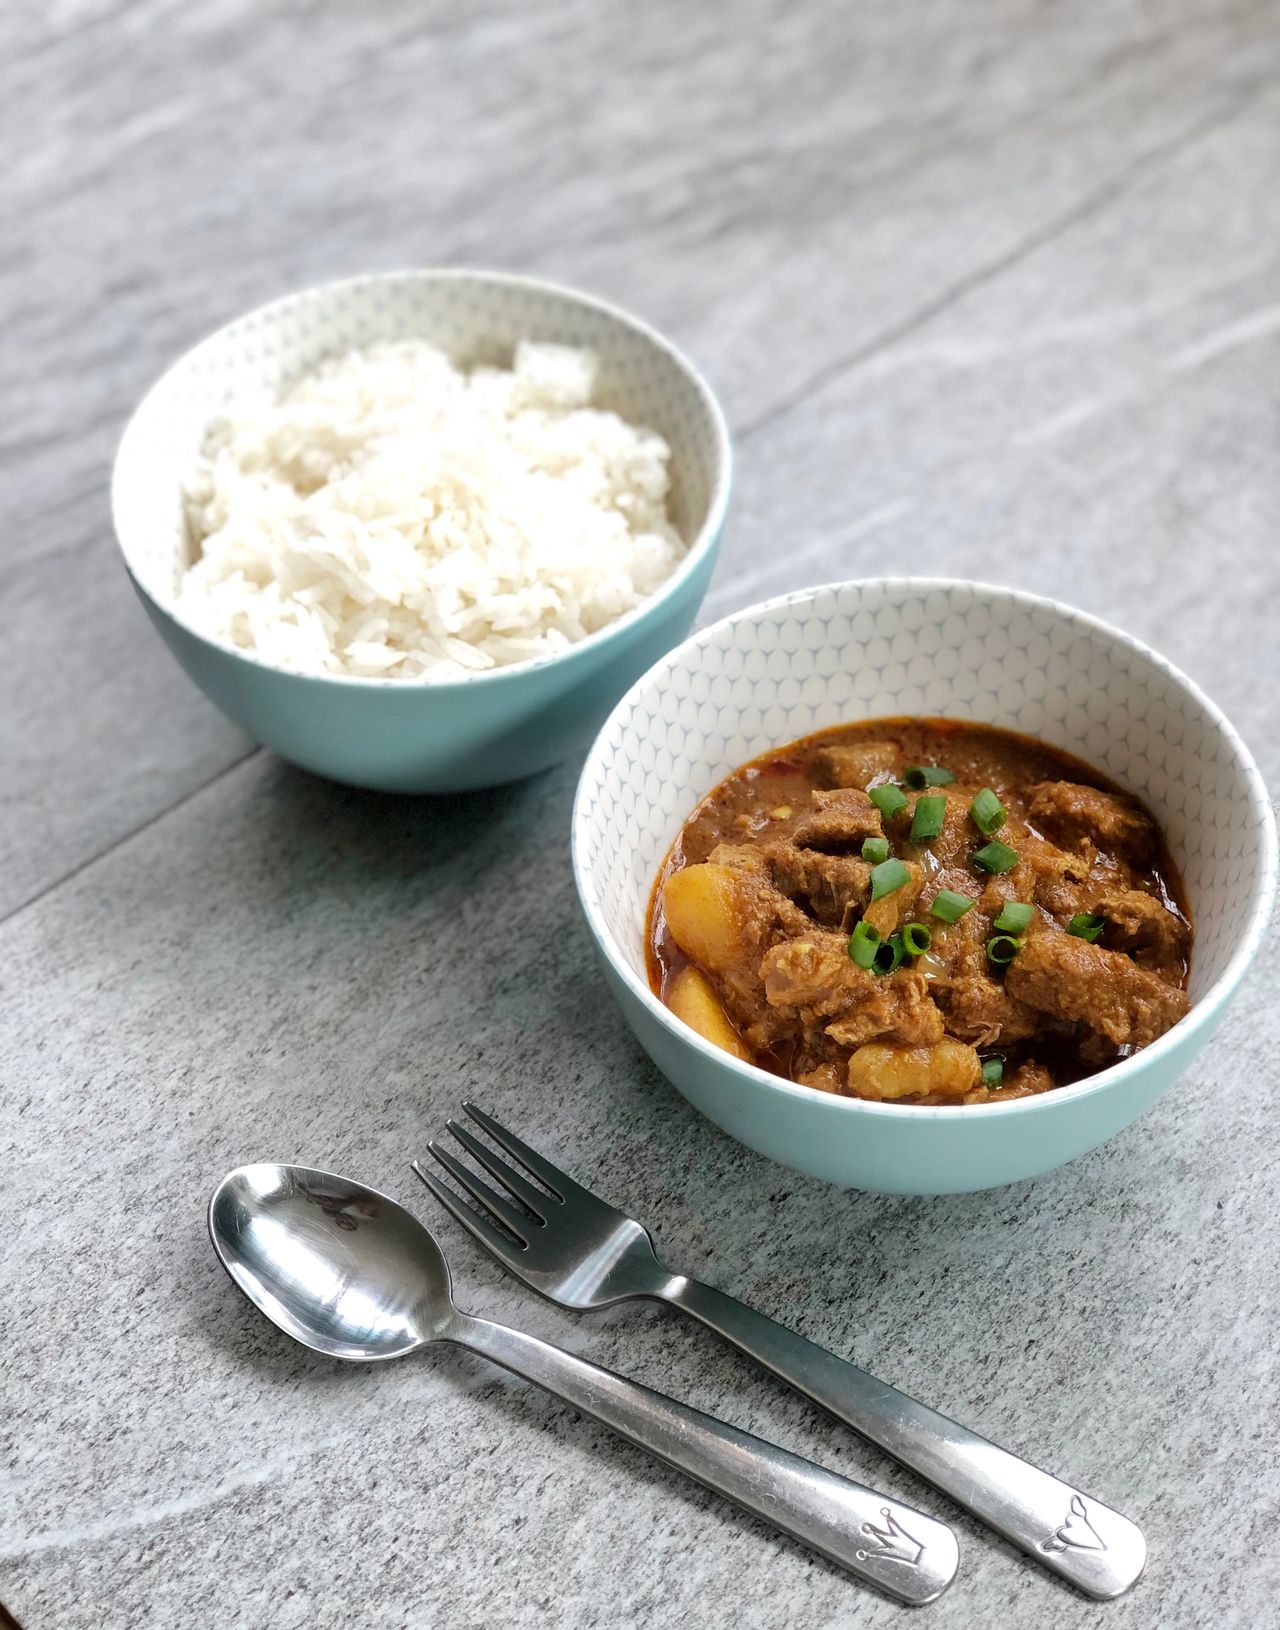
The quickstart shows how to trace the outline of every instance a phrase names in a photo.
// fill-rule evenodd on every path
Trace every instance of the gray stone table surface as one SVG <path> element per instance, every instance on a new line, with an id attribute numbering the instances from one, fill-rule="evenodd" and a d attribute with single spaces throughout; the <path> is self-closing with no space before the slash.
<path id="1" fill-rule="evenodd" d="M 1150 1572 L 1130 1598 L 1104 1608 L 1080 1600 L 714 1340 L 657 1309 L 575 1319 L 523 1293 L 442 1222 L 464 1304 L 512 1320 L 947 1516 L 962 1534 L 963 1575 L 927 1621 L 942 1626 L 1252 1627 L 1279 1624 L 1274 1097 L 1280 1041 L 1272 941 L 1206 1057 L 1148 1118 L 1095 1154 L 1033 1183 L 964 1198 L 898 1199 L 838 1192 L 745 1151 L 695 1116 L 643 1058 L 607 998 L 574 903 L 566 841 L 576 762 L 502 792 L 434 801 L 381 798 L 321 783 L 255 750 L 186 683 L 150 632 L 112 552 L 105 485 L 124 416 L 166 361 L 221 320 L 288 288 L 360 270 L 429 263 L 496 265 L 575 281 L 633 308 L 687 346 L 722 392 L 739 451 L 732 519 L 704 620 L 799 583 L 892 570 L 991 578 L 1065 598 L 1152 641 L 1218 699 L 1276 780 L 1280 499 L 1280 13 L 1270 4 L 927 0 L 917 5 L 521 3 L 289 5 L 250 0 L 60 0 L 0 14 L 0 290 L 6 322 L 0 378 L 0 1152 L 4 1509 L 0 1521 L 0 1597 L 29 1630 L 150 1627 L 883 1626 L 904 1612 L 523 1385 L 448 1351 L 382 1370 L 325 1363 L 284 1341 L 232 1292 L 205 1242 L 204 1199 L 228 1166 L 263 1154 L 337 1165 L 430 1209 L 404 1164 L 467 1094 L 653 1223 L 666 1253 L 1133 1513 L 1150 1536 Z"/>

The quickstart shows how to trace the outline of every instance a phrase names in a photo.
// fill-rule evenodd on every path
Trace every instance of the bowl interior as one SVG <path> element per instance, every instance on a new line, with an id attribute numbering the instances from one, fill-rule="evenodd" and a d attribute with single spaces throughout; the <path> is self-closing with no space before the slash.
<path id="1" fill-rule="evenodd" d="M 1216 708 L 1162 659 L 1119 632 L 1053 602 L 977 584 L 883 579 L 804 591 L 728 618 L 685 643 L 641 678 L 607 721 L 584 769 L 575 826 L 578 876 L 588 914 L 620 973 L 647 995 L 643 937 L 647 900 L 659 863 L 694 804 L 735 767 L 770 748 L 835 724 L 888 715 L 946 716 L 1014 728 L 1075 754 L 1140 796 L 1160 821 L 1188 891 L 1196 925 L 1190 994 L 1198 1001 L 1240 958 L 1251 954 L 1264 927 L 1274 882 L 1274 831 L 1264 788 L 1246 748 Z"/>
<path id="2" fill-rule="evenodd" d="M 658 335 L 618 311 L 566 289 L 499 274 L 441 271 L 385 275 L 308 289 L 250 313 L 215 333 L 177 361 L 148 393 L 127 429 L 117 458 L 113 494 L 116 528 L 126 560 L 139 583 L 161 606 L 171 609 L 180 573 L 192 554 L 179 494 L 210 423 L 236 394 L 265 386 L 278 390 L 331 356 L 379 341 L 424 337 L 462 364 L 509 364 L 516 343 L 525 338 L 588 347 L 600 354 L 597 403 L 659 430 L 672 447 L 670 508 L 674 522 L 690 545 L 723 505 L 728 480 L 727 438 L 718 407 L 690 365 Z"/>

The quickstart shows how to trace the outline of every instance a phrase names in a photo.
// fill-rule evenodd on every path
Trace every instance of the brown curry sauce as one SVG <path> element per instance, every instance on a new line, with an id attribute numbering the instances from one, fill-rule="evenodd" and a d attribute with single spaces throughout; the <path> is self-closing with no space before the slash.
<path id="1" fill-rule="evenodd" d="M 669 1006 L 674 983 L 692 961 L 671 932 L 662 900 L 667 879 L 690 866 L 729 866 L 748 927 L 740 960 L 719 968 L 700 964 L 748 1057 L 765 1069 L 826 1090 L 914 1103 L 989 1102 L 1024 1096 L 1081 1079 L 1147 1044 L 1185 1012 L 1192 929 L 1185 894 L 1163 837 L 1143 806 L 1082 761 L 1030 737 L 997 728 L 942 719 L 888 718 L 825 730 L 753 759 L 722 781 L 691 813 L 661 867 L 649 902 L 646 942 L 650 986 Z M 930 950 L 874 985 L 847 960 L 847 938 L 861 916 L 887 909 L 867 903 L 859 846 L 869 826 L 889 839 L 891 855 L 912 863 L 910 920 L 927 925 L 934 939 Z M 967 812 L 973 795 L 991 787 L 1008 813 L 996 836 L 1019 852 L 1018 866 L 1000 877 L 975 868 L 971 856 L 988 841 Z M 910 805 L 893 821 L 867 810 L 866 790 L 900 780 L 913 765 L 944 766 L 956 780 L 918 791 L 902 786 Z M 1031 902 L 1036 915 L 1010 968 L 994 966 L 984 952 L 1002 901 Z M 908 834 L 917 796 L 947 796 L 947 826 L 933 843 L 911 844 Z M 970 896 L 976 903 L 955 926 L 932 917 L 929 904 L 944 886 Z M 1106 920 L 1095 945 L 1064 932 L 1077 912 L 1096 912 Z M 1001 1059 L 1001 1083 L 965 1082 L 973 1069 L 969 1049 L 981 1060 Z M 903 1072 L 919 1068 L 918 1091 L 903 1091 Z M 852 822 L 843 836 L 837 817 L 843 810 Z"/>

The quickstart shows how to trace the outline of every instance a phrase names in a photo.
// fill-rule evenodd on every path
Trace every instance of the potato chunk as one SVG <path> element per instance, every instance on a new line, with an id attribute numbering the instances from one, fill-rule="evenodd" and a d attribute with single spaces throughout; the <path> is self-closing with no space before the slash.
<path id="1" fill-rule="evenodd" d="M 746 951 L 746 929 L 749 904 L 740 874 L 728 867 L 705 863 L 688 866 L 672 874 L 663 886 L 662 907 L 667 928 L 683 953 L 704 969 L 714 972 L 727 971 L 742 959 Z"/>
<path id="2" fill-rule="evenodd" d="M 687 966 L 676 976 L 666 994 L 666 1002 L 672 1012 L 705 1039 L 741 1060 L 751 1062 L 752 1054 L 733 1026 L 715 991 L 706 976 L 697 967 Z"/>
<path id="3" fill-rule="evenodd" d="M 872 1042 L 860 1047 L 851 1055 L 848 1066 L 848 1087 L 850 1092 L 867 1099 L 894 1100 L 909 1096 L 931 1096 L 961 1101 L 968 1092 L 981 1083 L 981 1063 L 973 1048 L 950 1039 L 944 1039 L 931 1045 L 905 1047 Z"/>

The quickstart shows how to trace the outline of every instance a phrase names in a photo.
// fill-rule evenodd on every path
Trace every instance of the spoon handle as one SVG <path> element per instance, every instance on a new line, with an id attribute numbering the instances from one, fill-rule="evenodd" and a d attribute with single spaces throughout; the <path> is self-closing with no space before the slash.
<path id="1" fill-rule="evenodd" d="M 491 1322 L 460 1315 L 447 1337 L 530 1380 L 677 1469 L 811 1547 L 861 1579 L 907 1603 L 924 1604 L 937 1598 L 954 1577 L 958 1561 L 957 1539 L 949 1528 L 914 1508 L 860 1486 L 813 1463 L 532 1336 Z"/>

